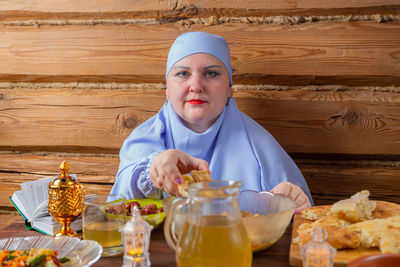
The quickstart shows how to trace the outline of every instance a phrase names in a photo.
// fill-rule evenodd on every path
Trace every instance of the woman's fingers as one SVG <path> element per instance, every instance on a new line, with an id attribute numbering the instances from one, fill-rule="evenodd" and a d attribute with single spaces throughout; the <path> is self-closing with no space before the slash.
<path id="1" fill-rule="evenodd" d="M 179 181 L 182 181 L 182 174 L 190 172 L 192 170 L 208 170 L 208 163 L 204 160 L 193 157 L 179 150 L 170 149 L 160 153 L 154 158 L 150 168 L 150 178 L 154 185 L 160 189 L 171 195 L 175 196 L 179 196 L 179 191 L 178 187 Z"/>
<path id="2" fill-rule="evenodd" d="M 178 159 L 177 166 L 181 172 L 182 173 L 187 173 L 193 170 L 200 170 L 198 171 L 204 170 L 208 170 L 208 163 L 204 160 L 197 158 L 191 156 L 181 151 L 178 151 Z"/>
<path id="3" fill-rule="evenodd" d="M 271 191 L 271 192 L 275 194 L 280 194 L 288 197 L 292 199 L 296 202 L 296 207 L 297 211 L 300 211 L 307 208 L 311 207 L 311 204 L 307 196 L 302 189 L 298 186 L 289 182 L 283 182 L 274 187 Z"/>

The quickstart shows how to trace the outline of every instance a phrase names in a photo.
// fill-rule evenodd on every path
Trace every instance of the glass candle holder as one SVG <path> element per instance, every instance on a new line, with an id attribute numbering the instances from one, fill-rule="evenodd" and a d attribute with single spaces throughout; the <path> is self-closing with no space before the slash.
<path id="1" fill-rule="evenodd" d="M 137 206 L 133 206 L 133 209 L 131 219 L 123 226 L 120 229 L 123 241 L 124 256 L 123 257 L 123 267 L 148 267 L 152 264 L 150 263 L 149 248 L 151 231 L 153 227 L 142 218 L 138 209 Z"/>
<path id="2" fill-rule="evenodd" d="M 327 236 L 327 232 L 322 228 L 318 226 L 312 230 L 311 234 L 312 240 L 306 244 L 301 248 L 301 254 L 303 258 L 303 267 L 333 267 L 334 258 L 336 255 L 336 249 L 326 242 Z"/>

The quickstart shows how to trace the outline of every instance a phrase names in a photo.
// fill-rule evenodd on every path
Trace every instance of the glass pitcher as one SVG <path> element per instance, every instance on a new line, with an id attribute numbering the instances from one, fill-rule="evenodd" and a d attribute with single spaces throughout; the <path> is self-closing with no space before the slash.
<path id="1" fill-rule="evenodd" d="M 168 210 L 164 227 L 164 231 L 167 242 L 176 252 L 177 267 L 219 267 L 223 266 L 236 267 L 250 267 L 252 262 L 252 253 L 250 241 L 243 225 L 238 200 L 239 189 L 241 185 L 241 181 L 213 181 L 207 182 L 197 183 L 190 185 L 188 190 L 189 198 L 183 198 L 173 202 Z M 183 218 L 184 222 L 182 227 L 178 233 L 176 230 L 176 226 L 182 222 L 177 221 L 178 218 Z M 176 216 L 178 209 L 182 215 L 184 209 L 188 210 L 186 216 Z"/>

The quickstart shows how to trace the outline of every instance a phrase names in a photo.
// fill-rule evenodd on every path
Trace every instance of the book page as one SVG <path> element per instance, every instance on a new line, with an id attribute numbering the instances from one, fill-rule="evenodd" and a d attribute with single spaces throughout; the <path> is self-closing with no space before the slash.
<path id="1" fill-rule="evenodd" d="M 26 202 L 24 198 L 24 194 L 23 194 L 22 190 L 17 190 L 19 191 L 15 191 L 12 196 L 11 199 L 14 205 L 15 205 L 19 212 L 23 214 L 22 216 L 27 220 L 31 220 L 32 216 L 31 211 L 26 209 L 25 204 Z"/>
<path id="2" fill-rule="evenodd" d="M 55 179 L 54 177 L 52 178 L 47 178 L 31 181 L 26 182 L 21 184 L 21 188 L 23 192 L 25 200 L 26 208 L 31 211 L 35 211 L 40 204 L 44 201 L 48 200 L 48 187 L 49 183 Z"/>
<path id="3" fill-rule="evenodd" d="M 50 214 L 48 210 L 48 198 L 40 203 L 32 214 L 33 220 L 35 220 L 42 217 L 50 216 Z"/>

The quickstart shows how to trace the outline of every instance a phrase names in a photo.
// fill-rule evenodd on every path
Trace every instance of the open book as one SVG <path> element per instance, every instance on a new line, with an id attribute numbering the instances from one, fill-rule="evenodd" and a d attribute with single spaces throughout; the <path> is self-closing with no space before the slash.
<path id="1" fill-rule="evenodd" d="M 48 184 L 56 178 L 52 178 L 48 178 L 25 182 L 21 184 L 21 190 L 14 192 L 10 199 L 13 204 L 19 213 L 24 217 L 26 226 L 28 230 L 34 229 L 42 233 L 52 236 L 60 230 L 62 226 L 54 217 L 52 217 L 48 211 Z M 82 221 L 80 215 L 76 220 L 71 223 L 71 228 L 76 231 L 82 230 Z"/>

